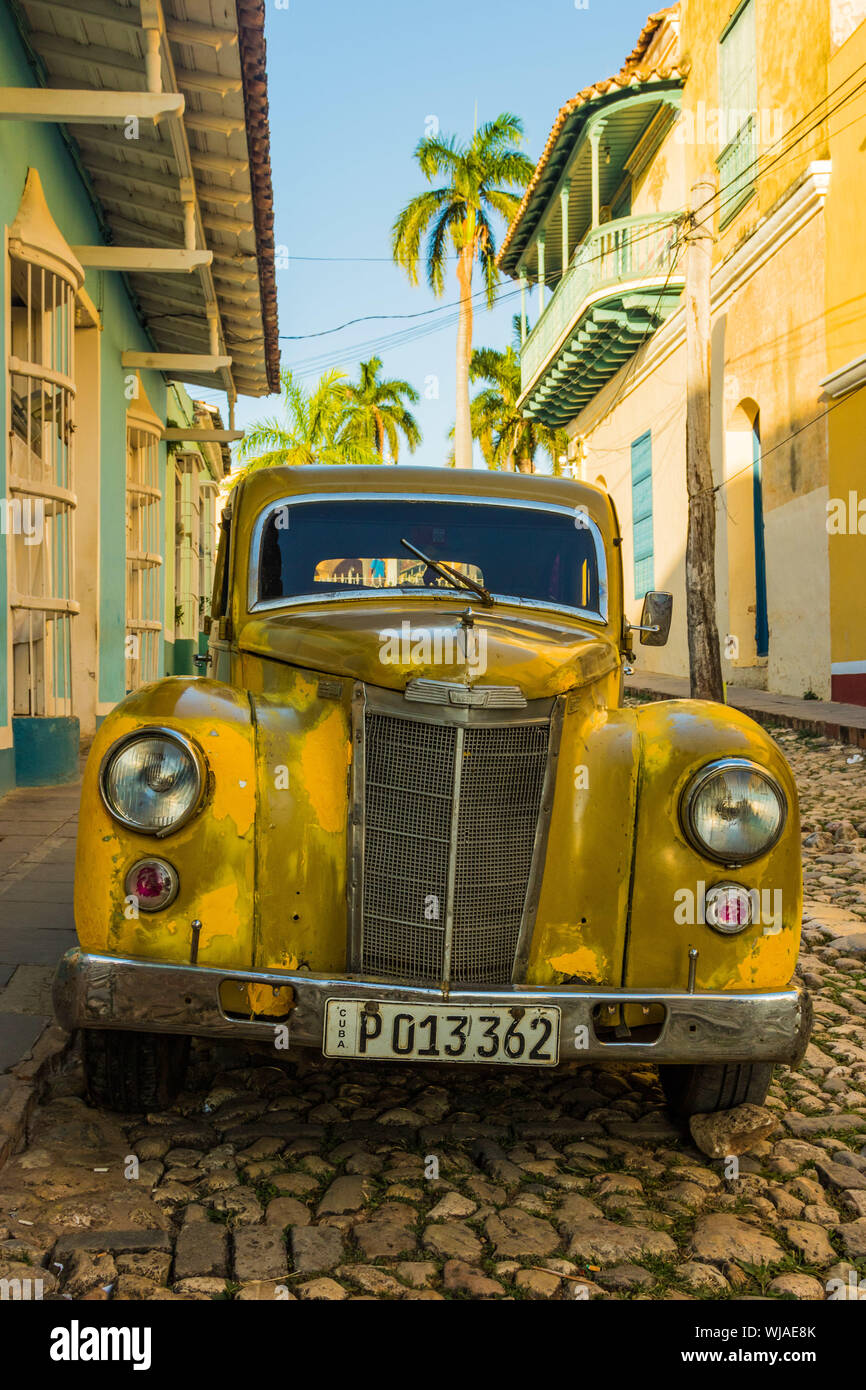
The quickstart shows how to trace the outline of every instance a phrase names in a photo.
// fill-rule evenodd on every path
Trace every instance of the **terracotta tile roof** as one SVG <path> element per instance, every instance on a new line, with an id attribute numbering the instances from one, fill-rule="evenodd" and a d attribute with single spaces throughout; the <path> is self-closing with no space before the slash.
<path id="1" fill-rule="evenodd" d="M 265 35 L 265 0 L 236 0 L 240 53 L 254 215 L 255 233 L 264 331 L 267 378 L 271 392 L 279 391 L 280 352 L 278 336 L 277 297 L 275 271 L 274 202 L 271 170 Z"/>
<path id="2" fill-rule="evenodd" d="M 625 60 L 623 72 L 635 67 L 645 55 L 652 40 L 655 36 L 664 19 L 676 13 L 679 8 L 679 4 L 674 4 L 658 11 L 649 16 L 643 29 L 640 34 L 636 46 Z"/>
<path id="3" fill-rule="evenodd" d="M 592 101 L 620 90 L 647 86 L 653 83 L 675 79 L 685 80 L 687 68 L 674 63 L 653 67 L 640 66 L 640 62 L 665 17 L 678 11 L 679 5 L 674 5 L 650 15 L 635 48 L 629 55 L 619 73 L 584 88 L 560 108 L 541 156 L 515 216 L 509 226 L 495 263 L 500 268 L 545 171 L 566 124 L 575 111 Z"/>

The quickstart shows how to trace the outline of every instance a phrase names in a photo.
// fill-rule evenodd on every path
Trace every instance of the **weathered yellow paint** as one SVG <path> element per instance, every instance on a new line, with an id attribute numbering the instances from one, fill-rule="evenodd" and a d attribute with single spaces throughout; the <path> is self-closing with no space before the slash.
<path id="1" fill-rule="evenodd" d="M 266 503 L 295 492 L 346 488 L 343 470 L 302 470 L 253 475 L 235 497 L 234 632 L 225 666 L 234 681 L 168 679 L 138 691 L 108 717 L 97 735 L 85 776 L 75 893 L 76 923 L 83 948 L 167 961 L 189 961 L 192 919 L 202 920 L 197 961 L 202 965 L 341 975 L 346 969 L 347 869 L 353 689 L 356 679 L 401 686 L 414 674 L 444 675 L 442 669 L 389 671 L 377 660 L 379 631 L 419 612 L 428 623 L 453 624 L 464 605 L 413 598 L 401 603 L 379 599 L 261 617 L 246 612 L 246 550 L 254 517 Z M 796 792 L 789 769 L 771 738 L 748 718 L 725 706 L 683 701 L 622 710 L 620 638 L 622 586 L 615 516 L 609 499 L 597 490 L 543 478 L 447 478 L 447 490 L 469 495 L 507 491 L 588 505 L 608 539 L 609 622 L 597 624 L 497 607 L 481 614 L 493 660 L 479 680 L 518 684 L 527 695 L 560 697 L 563 721 L 546 852 L 526 976 L 527 984 L 658 989 L 686 987 L 689 946 L 698 946 L 698 989 L 774 989 L 789 984 L 799 940 L 801 896 Z M 98 794 L 98 768 L 106 751 L 123 733 L 151 724 L 176 728 L 198 743 L 208 766 L 208 789 L 204 809 L 187 826 L 161 840 L 124 831 L 111 819 Z M 751 756 L 775 776 L 789 797 L 789 822 L 780 843 L 754 866 L 732 871 L 713 866 L 688 844 L 679 825 L 678 800 L 694 770 L 723 755 Z M 673 918 L 677 891 L 732 878 L 750 888 L 782 892 L 782 929 L 766 933 L 760 923 L 732 939 L 702 925 L 678 926 Z M 134 861 L 152 853 L 168 859 L 179 872 L 178 900 L 163 912 L 126 919 L 123 880 Z M 279 1018 L 288 1005 L 271 987 L 226 985 L 224 1007 Z M 350 472 L 354 490 L 405 486 L 388 468 Z M 630 1026 L 655 1021 L 637 1005 L 622 1011 Z"/>
<path id="2" fill-rule="evenodd" d="M 861 81 L 866 64 L 866 24 L 860 23 L 831 59 L 827 84 L 832 93 L 844 93 L 844 100 L 833 100 L 829 122 L 829 151 L 833 171 L 826 208 L 826 373 L 838 372 L 866 353 L 866 258 L 862 254 L 863 228 L 866 223 L 866 190 L 863 130 L 866 117 L 866 92 Z M 859 598 L 866 569 L 866 498 L 864 494 L 862 459 L 863 441 L 866 436 L 866 391 L 861 387 L 833 398 L 826 422 L 829 450 L 829 470 L 826 526 L 829 533 L 827 547 L 830 571 L 830 614 L 831 662 L 838 668 L 832 675 L 832 700 L 866 704 L 866 605 Z"/>
<path id="3" fill-rule="evenodd" d="M 192 919 L 202 920 L 198 959 L 202 965 L 249 966 L 253 952 L 255 769 L 249 703 L 244 693 L 212 681 L 172 678 L 137 691 L 107 717 L 96 735 L 84 776 L 76 866 L 75 917 L 80 942 L 85 949 L 177 962 L 190 960 Z M 162 838 L 125 831 L 107 812 L 98 790 L 98 771 L 105 753 L 118 738 L 136 728 L 157 724 L 181 731 L 196 742 L 206 759 L 210 783 L 203 810 L 176 834 Z M 136 861 L 151 854 L 167 859 L 179 873 L 180 891 L 174 903 L 163 912 L 126 917 L 124 876 Z"/>
<path id="4" fill-rule="evenodd" d="M 347 747 L 350 743 L 351 682 L 343 681 L 340 701 L 318 696 L 318 683 L 292 666 L 246 655 L 242 677 L 253 698 L 257 733 L 257 770 L 260 818 L 257 839 L 257 922 L 255 964 L 260 968 L 284 968 L 324 972 L 344 970 L 346 954 L 346 882 L 348 787 Z"/>
<path id="5" fill-rule="evenodd" d="M 549 962 L 552 968 L 564 976 L 575 976 L 589 983 L 603 983 L 605 971 L 603 965 L 600 965 L 595 953 L 588 947 L 580 947 L 568 953 L 552 957 Z M 576 932 L 572 925 L 565 929 L 573 936 Z"/>
<path id="6" fill-rule="evenodd" d="M 559 984 L 570 978 L 585 979 L 589 984 L 620 985 L 627 918 L 637 764 L 634 712 L 606 708 L 616 703 L 617 693 L 606 681 L 568 696 L 558 761 L 558 772 L 548 840 L 546 862 L 526 977 L 531 984 Z M 563 960 L 576 952 L 580 955 L 581 967 L 569 967 Z"/>
<path id="7" fill-rule="evenodd" d="M 454 470 L 414 469 L 411 480 L 412 495 L 443 493 L 469 498 L 516 498 L 584 509 L 599 527 L 607 553 L 609 620 L 602 624 L 499 604 L 487 609 L 470 595 L 394 599 L 383 595 L 352 603 L 300 606 L 284 612 L 252 613 L 248 611 L 248 559 L 254 526 L 263 508 L 296 495 L 346 493 L 347 475 L 341 468 L 312 467 L 303 469 L 275 468 L 252 473 L 235 492 L 236 554 L 231 614 L 236 648 L 243 665 L 231 679 L 245 680 L 247 654 L 305 669 L 401 690 L 411 677 L 426 676 L 485 684 L 517 684 L 530 699 L 563 693 L 606 675 L 618 682 L 622 580 L 619 550 L 613 545 L 619 529 L 612 502 L 604 491 L 577 481 L 479 471 L 465 477 Z M 432 634 L 459 631 L 459 617 L 470 599 L 478 629 L 486 632 L 486 670 L 467 673 L 466 665 L 402 666 L 381 661 L 382 632 L 408 620 Z M 349 485 L 354 494 L 408 490 L 404 468 L 353 468 Z"/>
<path id="8" fill-rule="evenodd" d="M 699 950 L 696 979 L 699 990 L 780 989 L 791 981 L 798 952 L 802 903 L 797 792 L 789 767 L 770 735 L 738 710 L 708 702 L 675 701 L 652 704 L 635 711 L 643 767 L 638 798 L 633 886 L 624 984 L 637 988 L 685 988 L 688 981 L 688 950 L 693 946 Z M 749 757 L 770 772 L 786 793 L 789 808 L 786 828 L 777 846 L 753 864 L 730 870 L 701 856 L 684 837 L 679 818 L 680 796 L 693 774 L 707 762 L 726 756 Z M 734 937 L 727 937 L 698 922 L 688 925 L 675 922 L 677 892 L 692 890 L 697 907 L 698 884 L 709 886 L 729 880 L 769 894 L 768 903 L 772 908 L 774 891 L 781 893 L 782 929 L 775 931 L 771 923 L 754 923 Z M 666 750 L 664 775 L 659 775 L 656 753 L 662 747 Z"/>
<path id="9" fill-rule="evenodd" d="M 239 639 L 242 652 L 401 691 L 412 678 L 424 677 L 478 684 L 517 684 L 533 699 L 554 696 L 615 671 L 619 665 L 616 645 L 602 630 L 576 618 L 529 616 L 518 607 L 498 603 L 494 609 L 474 609 L 476 633 L 483 634 L 484 664 L 475 669 L 465 663 L 429 660 L 403 664 L 381 658 L 387 640 L 382 633 L 398 631 L 404 621 L 430 635 L 430 652 L 458 653 L 458 637 L 463 635 L 460 618 L 467 606 L 466 598 L 450 595 L 435 599 L 409 597 L 397 600 L 374 596 L 340 607 L 333 605 L 325 615 L 316 604 L 248 622 Z"/>
<path id="10" fill-rule="evenodd" d="M 334 833 L 344 830 L 346 809 L 344 789 L 333 777 L 334 767 L 339 771 L 346 765 L 346 748 L 351 749 L 351 741 L 347 739 L 346 723 L 339 710 L 333 708 L 309 732 L 303 743 L 301 751 L 301 767 L 313 814 L 323 830 Z"/>

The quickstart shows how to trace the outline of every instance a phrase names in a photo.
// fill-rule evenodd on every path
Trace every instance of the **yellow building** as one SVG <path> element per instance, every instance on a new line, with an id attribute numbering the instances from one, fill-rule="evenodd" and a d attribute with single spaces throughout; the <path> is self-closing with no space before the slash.
<path id="1" fill-rule="evenodd" d="M 827 520 L 831 601 L 830 619 L 833 698 L 866 705 L 866 598 L 863 591 L 866 572 L 866 469 L 863 462 L 866 428 L 866 258 L 862 253 L 863 229 L 866 224 L 866 178 L 864 144 L 866 137 L 866 23 L 861 23 L 850 33 L 848 25 L 839 25 L 832 34 L 828 84 L 833 108 L 828 121 L 830 155 L 833 173 L 827 205 L 826 305 L 827 375 L 821 383 L 826 401 L 830 470 Z"/>
<path id="2" fill-rule="evenodd" d="M 561 111 L 499 259 L 502 267 L 528 284 L 555 286 L 522 350 L 522 408 L 533 417 L 567 428 L 575 471 L 611 490 L 621 519 L 628 608 L 635 621 L 646 588 L 672 589 L 676 616 L 670 645 L 646 655 L 658 673 L 684 675 L 688 672 L 684 563 L 686 534 L 684 253 L 690 190 L 699 182 L 710 183 L 697 215 L 713 233 L 711 457 L 717 500 L 717 611 L 726 679 L 789 694 L 866 700 L 866 676 L 852 680 L 857 662 L 866 673 L 866 633 L 848 611 L 858 540 L 828 544 L 828 502 L 853 487 L 854 441 L 863 398 L 853 396 L 828 415 L 827 376 L 866 351 L 866 331 L 852 299 L 851 262 L 858 256 L 850 194 L 865 126 L 847 126 L 857 110 L 849 104 L 836 118 L 837 85 L 864 60 L 862 29 L 866 0 L 804 0 L 794 14 L 765 0 L 685 0 L 651 17 L 619 75 L 582 92 Z"/>

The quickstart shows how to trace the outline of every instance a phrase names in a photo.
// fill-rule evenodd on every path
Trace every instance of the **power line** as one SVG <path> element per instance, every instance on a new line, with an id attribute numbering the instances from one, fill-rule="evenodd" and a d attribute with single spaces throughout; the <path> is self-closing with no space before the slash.
<path id="1" fill-rule="evenodd" d="M 427 310 L 410 313 L 381 314 L 361 316 L 329 329 L 301 335 L 280 335 L 281 341 L 305 341 L 334 334 L 361 323 L 394 320 L 414 320 L 460 307 L 463 301 L 459 299 L 435 306 Z M 631 238 L 630 246 L 637 245 L 655 235 L 664 224 L 656 223 L 645 231 L 637 234 Z M 572 263 L 546 278 L 545 285 L 555 288 L 557 283 L 572 267 Z M 608 250 L 602 249 L 595 254 L 581 260 L 581 266 L 590 265 L 610 255 Z M 497 295 L 491 308 L 520 292 L 520 288 Z M 487 295 L 486 287 L 482 286 L 469 297 L 473 304 Z M 247 341 L 256 341 L 254 337 Z"/>
<path id="2" fill-rule="evenodd" d="M 757 155 L 740 173 L 738 182 L 745 180 L 745 176 L 749 174 L 754 178 L 765 175 L 815 131 L 866 87 L 866 77 L 862 80 L 834 105 L 830 106 L 816 121 L 798 134 L 794 134 L 807 119 L 830 100 L 831 96 L 846 86 L 853 76 L 866 67 L 865 62 L 802 116 L 786 133 Z M 695 217 L 705 208 L 720 212 L 727 203 L 740 197 L 743 191 L 741 187 L 723 199 L 724 189 L 721 189 L 694 210 Z M 765 168 L 759 169 L 761 162 L 773 155 Z M 774 156 L 773 152 L 777 146 L 782 146 Z"/>
<path id="3" fill-rule="evenodd" d="M 834 410 L 849 400 L 866 386 L 866 382 L 862 382 L 814 417 L 783 438 L 766 450 L 762 446 L 760 456 L 761 462 L 779 449 L 783 447 L 806 430 L 823 420 Z M 709 489 L 695 495 L 704 495 L 707 491 L 716 494 L 742 474 L 753 470 L 754 464 L 750 463 Z"/>

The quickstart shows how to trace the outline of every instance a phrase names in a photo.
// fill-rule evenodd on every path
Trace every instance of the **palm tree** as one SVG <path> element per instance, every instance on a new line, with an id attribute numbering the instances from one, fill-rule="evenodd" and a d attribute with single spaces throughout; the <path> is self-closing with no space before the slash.
<path id="1" fill-rule="evenodd" d="M 536 454 L 540 451 L 550 458 L 554 476 L 561 474 L 560 458 L 567 449 L 567 437 L 564 431 L 551 429 L 525 417 L 516 405 L 521 393 L 520 357 L 514 346 L 510 345 L 503 351 L 491 348 L 476 349 L 472 354 L 469 373 L 470 381 L 489 383 L 471 400 L 470 417 L 473 438 L 477 439 L 489 469 L 534 473 Z M 519 334 L 519 317 L 513 320 L 515 332 Z"/>
<path id="2" fill-rule="evenodd" d="M 406 270 L 411 284 L 418 284 L 422 236 L 428 235 L 425 255 L 427 282 L 437 298 L 444 293 L 446 263 L 451 249 L 456 252 L 459 301 L 455 443 L 456 467 L 472 468 L 472 440 L 469 400 L 469 374 L 473 328 L 472 277 L 476 261 L 481 266 L 488 309 L 493 305 L 498 280 L 492 218 L 497 215 L 510 222 L 519 207 L 519 198 L 511 189 L 525 189 L 535 167 L 515 146 L 523 140 L 523 123 L 514 114 L 504 113 L 475 131 L 470 143 L 458 143 L 455 136 L 424 137 L 416 147 L 415 157 L 429 184 L 441 176 L 446 181 L 414 197 L 397 217 L 392 232 L 393 259 Z"/>
<path id="3" fill-rule="evenodd" d="M 373 464 L 381 462 L 381 457 L 373 447 L 353 435 L 348 413 L 346 375 L 338 370 L 327 371 L 312 390 L 308 390 L 294 378 L 290 369 L 281 371 L 281 392 L 285 415 L 283 421 L 273 416 L 253 425 L 246 433 L 239 452 L 240 458 L 248 460 L 244 468 L 233 476 L 233 484 L 249 473 L 263 468 L 280 465 L 302 466 L 313 464 Z"/>
<path id="4" fill-rule="evenodd" d="M 379 357 L 360 363 L 360 380 L 356 383 L 351 382 L 346 385 L 346 433 L 359 443 L 373 448 L 384 461 L 386 442 L 390 459 L 396 465 L 399 456 L 400 434 L 404 437 L 410 452 L 414 452 L 421 440 L 421 433 L 415 418 L 403 402 L 416 403 L 420 395 L 407 381 L 399 379 L 383 380 L 379 376 L 383 364 Z"/>

